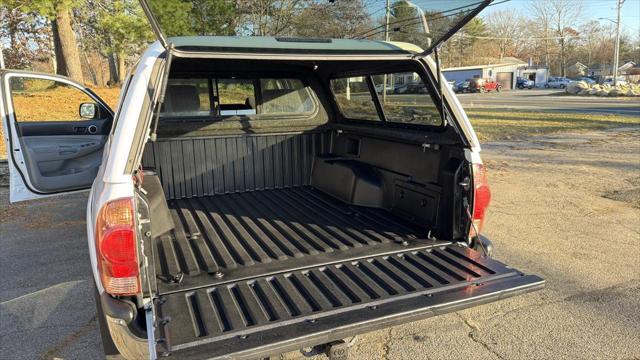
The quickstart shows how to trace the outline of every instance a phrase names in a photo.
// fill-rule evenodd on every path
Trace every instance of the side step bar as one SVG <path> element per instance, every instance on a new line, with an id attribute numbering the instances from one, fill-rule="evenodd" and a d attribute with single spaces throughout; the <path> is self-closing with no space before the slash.
<path id="1" fill-rule="evenodd" d="M 157 326 L 163 340 L 157 353 L 171 354 L 180 358 L 251 358 L 282 353 L 303 347 L 326 343 L 358 334 L 450 312 L 535 290 L 544 286 L 544 280 L 536 276 L 526 275 L 499 262 L 482 256 L 473 250 L 452 245 L 428 249 L 412 250 L 391 255 L 377 256 L 238 281 L 205 288 L 163 295 L 155 301 L 156 313 L 159 318 L 170 319 Z"/>

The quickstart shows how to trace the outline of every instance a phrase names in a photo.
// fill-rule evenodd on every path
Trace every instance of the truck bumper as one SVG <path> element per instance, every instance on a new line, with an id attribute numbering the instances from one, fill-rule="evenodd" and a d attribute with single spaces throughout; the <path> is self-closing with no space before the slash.
<path id="1" fill-rule="evenodd" d="M 115 346 L 122 356 L 127 359 L 147 359 L 149 356 L 147 338 L 140 337 L 133 333 L 129 325 L 137 317 L 137 310 L 134 305 L 126 301 L 115 299 L 105 293 L 99 294 L 100 304 L 102 308 L 109 334 Z"/>

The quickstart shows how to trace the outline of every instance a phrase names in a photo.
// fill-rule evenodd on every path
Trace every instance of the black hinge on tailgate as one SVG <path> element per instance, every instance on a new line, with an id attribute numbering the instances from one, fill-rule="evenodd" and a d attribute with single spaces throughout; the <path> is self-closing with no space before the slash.
<path id="1" fill-rule="evenodd" d="M 306 268 L 274 275 L 229 282 L 210 287 L 161 295 L 156 304 L 156 315 L 171 320 L 158 326 L 164 342 L 158 346 L 159 351 L 168 351 L 180 358 L 222 357 L 247 358 L 270 355 L 328 342 L 375 330 L 453 311 L 540 288 L 545 281 L 537 276 L 529 276 L 467 248 L 451 245 L 447 245 Z"/>

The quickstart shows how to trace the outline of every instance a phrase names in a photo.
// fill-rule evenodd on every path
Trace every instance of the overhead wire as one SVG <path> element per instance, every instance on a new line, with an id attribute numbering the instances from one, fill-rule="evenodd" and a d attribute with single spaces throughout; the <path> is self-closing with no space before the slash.
<path id="1" fill-rule="evenodd" d="M 469 7 L 482 3 L 482 1 L 459 7 L 446 10 L 439 13 L 440 14 L 444 14 L 449 12 L 464 9 L 466 10 L 456 12 L 456 13 L 434 17 L 427 18 L 427 21 L 437 20 L 449 17 L 453 17 L 462 14 L 466 13 L 471 10 Z M 378 34 L 385 32 L 386 24 L 368 30 L 364 32 L 357 34 L 352 38 L 360 39 L 365 38 L 369 38 Z M 415 22 L 400 25 L 399 27 L 408 26 L 414 25 L 422 23 L 422 16 L 419 15 L 415 17 L 403 19 L 388 23 L 390 27 L 397 24 L 408 22 L 414 20 L 420 20 Z M 498 5 L 512 0 L 503 0 L 490 4 L 486 7 Z M 378 29 L 382 29 L 383 30 L 376 31 Z M 392 28 L 398 28 L 397 26 Z M 375 32 L 371 33 L 371 31 Z"/>
<path id="2" fill-rule="evenodd" d="M 484 1 L 478 1 L 478 2 L 459 7 L 453 8 L 440 12 L 439 14 L 444 14 L 453 11 L 464 9 L 470 10 L 469 7 L 480 4 Z M 384 24 L 370 29 L 361 33 L 357 34 L 354 38 L 368 37 L 367 33 L 374 31 L 378 29 L 384 28 L 388 25 Z M 394 21 L 389 23 L 389 26 L 399 23 L 405 22 L 417 19 L 421 19 L 422 15 L 410 18 L 404 19 Z M 465 12 L 463 11 L 456 13 L 447 16 L 452 16 Z M 438 18 L 430 18 L 427 20 L 433 20 Z M 511 1 L 509 0 L 502 0 L 505 1 Z"/>

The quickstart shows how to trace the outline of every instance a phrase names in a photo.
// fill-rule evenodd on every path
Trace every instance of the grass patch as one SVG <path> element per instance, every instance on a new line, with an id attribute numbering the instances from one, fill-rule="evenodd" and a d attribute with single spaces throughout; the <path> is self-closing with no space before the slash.
<path id="1" fill-rule="evenodd" d="M 524 139 L 531 136 L 548 134 L 557 132 L 572 131 L 601 130 L 614 127 L 631 126 L 640 126 L 640 118 L 629 116 L 609 114 L 592 114 L 524 111 L 486 111 L 475 109 L 466 112 L 476 131 L 481 142 L 516 139 Z"/>

